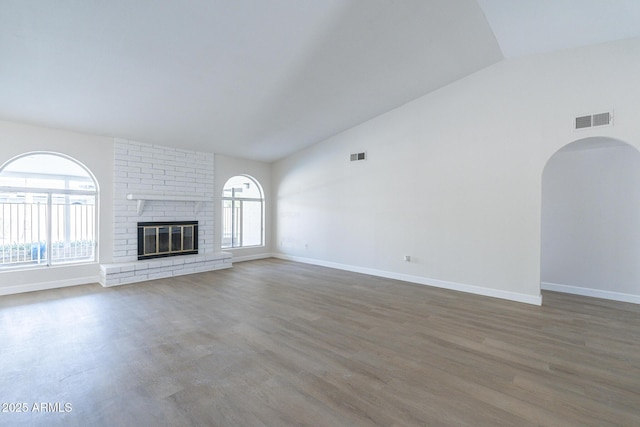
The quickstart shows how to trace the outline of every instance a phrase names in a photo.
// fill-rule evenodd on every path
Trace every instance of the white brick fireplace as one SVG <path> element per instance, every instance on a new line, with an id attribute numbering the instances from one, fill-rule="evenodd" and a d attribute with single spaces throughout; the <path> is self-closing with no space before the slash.
<path id="1" fill-rule="evenodd" d="M 101 285 L 111 286 L 232 267 L 232 255 L 227 252 L 214 252 L 214 154 L 190 151 L 117 139 L 114 150 L 114 241 L 113 264 L 101 264 Z M 137 222 L 166 222 L 171 221 L 198 221 L 198 254 L 138 261 L 137 232 Z"/>

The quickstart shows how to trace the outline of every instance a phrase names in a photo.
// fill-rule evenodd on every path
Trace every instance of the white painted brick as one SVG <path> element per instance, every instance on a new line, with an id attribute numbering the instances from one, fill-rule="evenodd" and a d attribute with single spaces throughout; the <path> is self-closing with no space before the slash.
<path id="1" fill-rule="evenodd" d="M 151 273 L 147 276 L 149 280 L 158 279 L 170 277 L 173 276 L 169 273 L 171 272 L 159 272 L 155 273 Z"/>
<path id="2" fill-rule="evenodd" d="M 128 163 L 127 167 L 130 168 L 135 168 L 139 170 L 140 171 L 144 169 L 149 167 L 149 163 L 148 163 L 143 160 L 139 160 L 141 161 L 128 161 Z"/>
<path id="3" fill-rule="evenodd" d="M 145 271 L 149 269 L 149 264 L 146 262 L 137 262 L 134 267 L 136 271 Z"/>
<path id="4" fill-rule="evenodd" d="M 143 192 L 146 190 L 152 190 L 153 188 L 152 184 L 148 184 L 144 182 L 146 180 L 142 180 L 142 182 L 136 186 L 136 189 L 142 192 Z"/>
<path id="5" fill-rule="evenodd" d="M 130 271 L 126 272 L 123 272 L 118 275 L 118 278 L 122 280 L 122 279 L 126 278 L 135 277 L 136 274 L 135 271 Z"/>
<path id="6" fill-rule="evenodd" d="M 140 147 L 138 148 L 141 149 L 144 147 L 148 147 L 150 148 L 154 147 L 154 144 L 144 142 L 136 141 L 128 141 L 134 146 Z"/>
<path id="7" fill-rule="evenodd" d="M 129 249 L 128 247 L 123 245 L 119 245 L 117 249 L 114 249 L 114 253 L 118 253 L 127 254 L 128 249 Z"/>
<path id="8" fill-rule="evenodd" d="M 102 282 L 103 284 L 103 285 L 108 287 L 110 286 L 114 286 L 119 284 L 119 280 L 116 278 L 107 278 Z"/>
<path id="9" fill-rule="evenodd" d="M 123 264 L 120 268 L 121 273 L 126 273 L 135 271 L 135 264 Z"/>
<path id="10" fill-rule="evenodd" d="M 166 150 L 165 149 L 158 146 L 146 146 L 141 148 L 142 153 L 148 153 L 152 155 L 152 156 L 155 154 L 159 155 L 163 155 L 164 154 Z"/>
<path id="11" fill-rule="evenodd" d="M 182 177 L 186 176 L 186 171 L 178 170 L 171 170 L 173 171 L 168 171 L 166 172 L 166 176 L 171 177 L 171 179 L 175 179 L 175 177 Z"/>
<path id="12" fill-rule="evenodd" d="M 139 173 L 141 172 L 141 168 L 139 167 L 134 167 L 129 165 L 127 166 L 122 166 L 119 170 L 119 171 L 129 173 Z"/>
<path id="13" fill-rule="evenodd" d="M 131 173 L 127 173 L 127 177 L 130 178 L 129 182 L 130 184 L 132 178 L 137 178 L 137 183 L 140 183 L 142 179 L 148 179 L 152 178 L 152 174 L 141 172 L 143 173 L 134 172 L 136 173 L 132 172 Z"/>
<path id="14" fill-rule="evenodd" d="M 178 271 L 182 274 L 193 274 L 197 271 L 194 270 L 196 269 L 192 267 L 192 265 L 190 266 L 184 266 L 186 267 Z"/>
<path id="15" fill-rule="evenodd" d="M 162 153 L 157 153 L 153 154 L 152 159 L 159 163 L 167 163 L 175 159 L 175 153 L 167 154 L 167 153 L 163 151 Z"/>
<path id="16" fill-rule="evenodd" d="M 120 268 L 119 266 L 111 265 L 107 265 L 105 266 L 101 266 L 102 271 L 104 272 L 105 276 L 115 275 L 119 273 L 120 273 Z"/>
<path id="17" fill-rule="evenodd" d="M 162 267 L 172 267 L 173 265 L 173 260 L 169 258 L 166 258 L 159 261 L 159 266 Z"/>
<path id="18" fill-rule="evenodd" d="M 147 275 L 141 275 L 139 276 L 137 275 L 135 276 L 122 280 L 121 284 L 128 284 L 140 282 L 149 280 Z"/>
<path id="19" fill-rule="evenodd" d="M 140 161 L 141 157 L 134 152 L 133 153 L 129 151 L 124 151 L 126 152 L 119 153 L 115 153 L 114 158 L 115 161 L 123 161 L 127 162 L 132 161 Z"/>
<path id="20" fill-rule="evenodd" d="M 177 191 L 177 187 L 174 185 L 165 185 L 164 183 L 162 184 L 153 184 L 153 187 L 154 191 L 173 191 L 173 192 Z"/>
<path id="21" fill-rule="evenodd" d="M 151 171 L 153 173 L 157 172 L 158 173 L 164 175 L 166 171 L 170 171 L 175 170 L 175 167 L 166 163 L 161 164 L 157 163 L 155 163 Z"/>

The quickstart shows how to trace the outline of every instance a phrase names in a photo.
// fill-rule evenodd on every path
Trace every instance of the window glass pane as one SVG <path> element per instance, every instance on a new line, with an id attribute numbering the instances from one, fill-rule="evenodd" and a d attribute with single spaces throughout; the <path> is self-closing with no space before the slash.
<path id="1" fill-rule="evenodd" d="M 4 268 L 28 265 L 46 264 L 46 220 L 47 194 L 20 193 L 10 192 L 0 192 L 0 269 Z"/>
<path id="2" fill-rule="evenodd" d="M 52 194 L 51 221 L 51 263 L 62 263 L 74 261 L 85 261 L 94 259 L 95 243 L 95 196 L 75 196 L 63 194 Z"/>
<path id="3" fill-rule="evenodd" d="M 226 183 L 223 192 L 223 197 L 231 197 L 233 196 L 239 198 L 256 198 L 261 199 L 262 197 L 261 190 L 254 180 L 245 176 L 236 176 L 229 179 Z"/>
<path id="4" fill-rule="evenodd" d="M 242 201 L 233 201 L 233 207 L 232 236 L 232 247 L 239 247 L 243 246 L 242 237 L 241 230 L 242 232 L 242 218 L 241 214 L 242 210 Z"/>
<path id="5" fill-rule="evenodd" d="M 254 246 L 262 244 L 262 202 L 258 201 L 243 201 L 242 218 L 242 222 L 243 226 L 242 230 L 243 236 L 243 246 Z"/>
<path id="6" fill-rule="evenodd" d="M 222 217 L 223 225 L 221 247 L 226 248 L 232 247 L 232 225 L 233 221 L 232 214 L 233 214 L 232 207 L 232 200 L 222 200 Z"/>
<path id="7" fill-rule="evenodd" d="M 0 176 L 0 186 L 11 187 L 37 188 L 96 191 L 95 185 L 93 180 L 86 170 L 78 164 L 64 157 L 48 154 L 32 154 L 17 159 L 4 167 Z"/>

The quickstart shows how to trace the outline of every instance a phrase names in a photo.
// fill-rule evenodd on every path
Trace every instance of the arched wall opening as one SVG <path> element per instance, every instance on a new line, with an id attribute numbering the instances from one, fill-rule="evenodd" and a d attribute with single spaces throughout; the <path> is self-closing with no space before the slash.
<path id="1" fill-rule="evenodd" d="M 640 197 L 640 152 L 634 147 L 622 141 L 605 137 L 593 137 L 575 141 L 558 150 L 548 161 L 543 172 L 542 183 L 541 248 L 541 289 L 630 302 L 640 303 Z"/>

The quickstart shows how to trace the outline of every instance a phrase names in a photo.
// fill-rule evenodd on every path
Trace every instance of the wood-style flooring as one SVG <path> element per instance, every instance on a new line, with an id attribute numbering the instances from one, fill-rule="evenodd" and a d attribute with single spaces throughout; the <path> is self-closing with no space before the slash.
<path id="1" fill-rule="evenodd" d="M 401 426 L 640 426 L 640 306 L 544 291 L 540 307 L 297 263 L 271 259 L 235 264 L 231 269 L 106 289 L 92 285 L 0 297 L 0 400 L 5 411 L 12 403 L 14 412 L 0 412 L 1 426 Z M 26 413 L 16 413 L 16 404 L 26 404 Z"/>

